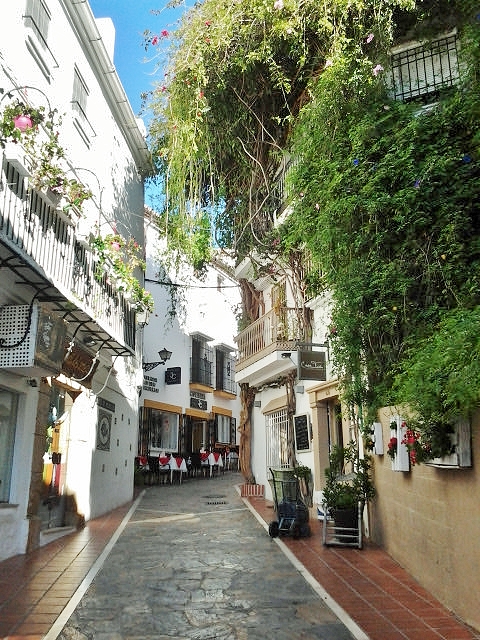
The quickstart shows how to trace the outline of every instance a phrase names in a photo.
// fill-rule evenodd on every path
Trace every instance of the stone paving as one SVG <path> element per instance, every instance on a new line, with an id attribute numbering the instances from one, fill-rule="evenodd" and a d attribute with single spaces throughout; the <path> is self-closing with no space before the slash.
<path id="1" fill-rule="evenodd" d="M 134 512 L 99 571 L 58 636 L 59 640 L 123 640 L 166 639 L 217 640 L 305 640 L 309 639 L 349 640 L 353 637 L 286 557 L 243 503 L 235 487 L 241 480 L 240 474 L 228 473 L 215 478 L 193 479 L 181 484 L 148 487 Z"/>

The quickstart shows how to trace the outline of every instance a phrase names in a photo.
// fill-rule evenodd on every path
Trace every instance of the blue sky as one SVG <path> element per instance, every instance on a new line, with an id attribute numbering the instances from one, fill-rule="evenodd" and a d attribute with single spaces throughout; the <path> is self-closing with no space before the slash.
<path id="1" fill-rule="evenodd" d="M 152 10 L 161 9 L 161 5 L 155 4 L 155 0 L 94 0 L 90 0 L 90 5 L 95 18 L 110 17 L 113 21 L 116 32 L 114 64 L 135 113 L 139 112 L 141 103 L 140 94 L 151 89 L 155 78 L 154 74 L 155 62 L 146 62 L 149 55 L 142 46 L 142 34 L 147 29 L 159 34 L 163 29 L 171 30 L 175 28 L 175 22 L 185 9 L 184 5 L 174 9 L 163 10 L 159 15 L 153 15 Z"/>

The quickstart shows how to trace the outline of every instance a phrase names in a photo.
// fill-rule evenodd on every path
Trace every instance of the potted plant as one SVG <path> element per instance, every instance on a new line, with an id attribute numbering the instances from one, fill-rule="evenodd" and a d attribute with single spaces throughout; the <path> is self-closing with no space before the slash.
<path id="1" fill-rule="evenodd" d="M 359 518 L 362 514 L 365 504 L 376 495 L 371 476 L 371 455 L 360 458 L 356 442 L 351 441 L 347 446 L 333 445 L 329 457 L 329 467 L 325 470 L 326 482 L 323 492 L 323 504 L 326 511 L 335 521 L 335 525 L 342 528 L 357 529 Z"/>
<path id="2" fill-rule="evenodd" d="M 17 100 L 5 106 L 0 117 L 0 142 L 3 147 L 8 140 L 16 142 L 20 141 L 23 135 L 37 130 L 39 124 L 45 120 L 44 107 L 37 109 L 27 105 L 23 102 Z"/>
<path id="3" fill-rule="evenodd" d="M 105 273 L 113 286 L 131 301 L 136 310 L 152 312 L 154 304 L 152 294 L 144 289 L 134 274 L 135 268 L 145 269 L 145 263 L 141 256 L 141 247 L 133 238 L 127 239 L 118 234 L 109 234 L 105 236 L 98 235 L 90 237 L 90 246 L 96 255 L 97 261 L 96 277 L 101 280 Z"/>

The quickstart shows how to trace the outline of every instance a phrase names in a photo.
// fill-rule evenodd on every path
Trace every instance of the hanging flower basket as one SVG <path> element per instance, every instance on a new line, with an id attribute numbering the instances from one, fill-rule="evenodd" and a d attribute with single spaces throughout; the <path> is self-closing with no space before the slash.
<path id="1" fill-rule="evenodd" d="M 19 100 L 15 101 L 5 106 L 0 116 L 0 141 L 4 144 L 8 141 L 18 141 L 22 139 L 22 136 L 27 136 L 37 131 L 38 127 L 45 119 L 44 110 L 44 106 L 37 109 L 30 106 Z"/>

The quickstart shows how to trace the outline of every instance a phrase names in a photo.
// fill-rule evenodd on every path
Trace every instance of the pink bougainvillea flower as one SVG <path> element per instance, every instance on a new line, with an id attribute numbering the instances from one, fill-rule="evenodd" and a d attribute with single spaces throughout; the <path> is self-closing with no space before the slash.
<path id="1" fill-rule="evenodd" d="M 373 69 L 372 71 L 375 76 L 379 75 L 377 74 L 384 70 L 384 68 L 379 64 L 377 64 Z"/>
<path id="2" fill-rule="evenodd" d="M 278 10 L 282 10 L 284 8 L 284 4 L 283 0 L 275 0 L 274 5 L 274 9 Z"/>
<path id="3" fill-rule="evenodd" d="M 331 59 L 327 59 L 325 63 L 325 68 L 327 68 L 331 66 L 332 66 L 333 63 Z"/>
<path id="4" fill-rule="evenodd" d="M 111 243 L 111 248 L 115 251 L 119 251 L 121 247 L 120 243 L 116 241 L 115 241 Z"/>
<path id="5" fill-rule="evenodd" d="M 374 34 L 372 33 L 371 33 L 367 36 L 366 41 L 366 43 L 370 43 L 374 38 Z"/>
<path id="6" fill-rule="evenodd" d="M 206 21 L 205 24 L 208 28 L 211 24 L 211 23 L 210 21 Z"/>
<path id="7" fill-rule="evenodd" d="M 204 93 L 205 92 L 201 91 L 199 93 L 199 98 L 202 99 L 204 98 Z"/>
<path id="8" fill-rule="evenodd" d="M 155 46 L 156 45 L 157 45 L 159 40 L 158 37 L 159 36 L 154 36 L 151 41 L 151 44 Z"/>
<path id="9" fill-rule="evenodd" d="M 166 38 L 167 36 L 168 38 L 169 34 L 168 30 L 165 29 L 161 31 L 161 36 Z"/>

